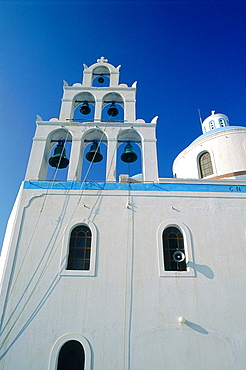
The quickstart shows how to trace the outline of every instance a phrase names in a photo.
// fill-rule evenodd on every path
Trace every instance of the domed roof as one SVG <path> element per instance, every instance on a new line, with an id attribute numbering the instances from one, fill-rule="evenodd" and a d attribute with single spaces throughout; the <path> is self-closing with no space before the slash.
<path id="1" fill-rule="evenodd" d="M 205 119 L 202 123 L 202 132 L 205 133 L 212 130 L 223 127 L 229 126 L 229 121 L 228 117 L 224 114 L 220 113 L 215 113 L 215 111 L 212 111 L 210 116 Z"/>

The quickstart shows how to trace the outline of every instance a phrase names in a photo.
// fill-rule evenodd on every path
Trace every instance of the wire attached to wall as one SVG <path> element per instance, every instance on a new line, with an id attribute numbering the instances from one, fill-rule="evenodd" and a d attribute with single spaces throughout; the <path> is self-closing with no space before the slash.
<path id="1" fill-rule="evenodd" d="M 26 299 L 25 303 L 14 322 L 6 334 L 2 342 L 3 345 L 7 339 L 12 331 L 22 313 L 23 313 L 33 294 L 42 278 L 50 263 L 53 258 L 56 251 L 60 244 L 65 232 L 63 232 L 58 243 L 56 247 L 52 254 L 52 250 L 55 245 L 55 242 L 50 251 L 45 264 L 33 288 Z M 45 204 L 49 190 L 53 188 L 59 165 L 62 155 L 62 153 L 52 180 L 51 188 L 46 190 L 45 197 L 43 202 L 34 228 L 23 259 L 21 265 L 14 282 L 12 288 L 5 301 L 5 306 L 4 311 L 2 317 L 2 321 L 4 318 L 7 305 L 15 287 L 18 278 L 22 269 L 28 252 L 32 241 L 36 232 L 38 223 L 40 222 L 40 218 L 45 205 Z M 34 278 L 35 277 L 43 259 L 47 251 L 48 245 L 32 277 L 19 299 L 15 307 L 10 315 L 8 320 L 0 333 L 3 333 L 24 297 Z M 74 211 L 71 215 L 70 220 L 71 221 L 82 198 L 84 192 L 83 188 L 83 184 L 85 183 L 93 162 L 92 161 L 81 184 L 82 192 L 76 205 Z M 99 140 L 99 145 L 101 143 L 108 124 L 108 121 Z M 64 145 L 66 144 L 69 133 L 68 131 L 67 134 Z M 64 214 L 60 220 L 60 226 L 62 222 L 65 212 Z M 67 189 L 66 194 L 67 196 L 71 189 Z M 94 156 L 97 155 L 95 151 Z M 74 178 L 75 181 L 75 175 Z"/>
<path id="2" fill-rule="evenodd" d="M 5 302 L 1 323 L 1 325 L 5 315 L 5 311 L 10 298 L 14 290 L 17 281 L 21 272 L 28 253 L 35 234 L 37 227 L 37 226 L 40 221 L 41 215 L 45 205 L 49 189 L 47 188 L 46 192 L 45 193 L 43 202 L 36 222 L 30 239 L 25 252 L 24 257 L 22 261 L 18 272 L 17 273 L 16 277 L 12 285 L 12 288 L 8 294 L 7 292 L 7 296 Z M 6 327 L 13 315 L 16 311 L 18 307 L 18 306 L 24 297 L 25 293 L 30 285 L 32 281 L 35 276 L 35 273 L 32 278 L 29 282 L 27 286 L 21 296 L 16 306 L 13 310 L 9 318 L 1 332 L 2 333 L 5 329 Z M 59 166 L 64 150 L 63 150 L 60 157 L 57 167 L 52 180 L 51 189 L 53 188 L 55 180 Z M 64 147 L 66 143 L 68 138 L 69 133 L 68 131 L 65 140 L 64 145 Z M 38 264 L 37 269 L 39 266 Z M 12 270 L 11 275 L 13 272 Z"/>

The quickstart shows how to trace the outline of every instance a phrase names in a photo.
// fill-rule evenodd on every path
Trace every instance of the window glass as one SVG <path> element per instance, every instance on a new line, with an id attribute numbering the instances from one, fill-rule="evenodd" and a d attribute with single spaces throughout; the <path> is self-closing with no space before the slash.
<path id="1" fill-rule="evenodd" d="M 181 251 L 184 255 L 184 244 L 183 235 L 181 231 L 176 227 L 172 226 L 173 227 L 168 227 L 164 230 L 163 235 L 163 245 L 164 261 L 164 265 L 165 271 L 186 271 L 186 262 L 184 257 L 184 260 L 180 262 L 175 261 L 174 257 L 174 253 L 177 251 Z"/>
<path id="2" fill-rule="evenodd" d="M 199 159 L 199 163 L 201 176 L 203 178 L 213 174 L 213 170 L 211 158 L 210 154 L 207 152 L 206 152 L 202 154 Z"/>
<path id="3" fill-rule="evenodd" d="M 220 118 L 219 121 L 221 127 L 225 127 L 225 123 L 224 119 Z"/>
<path id="4" fill-rule="evenodd" d="M 69 250 L 68 262 L 67 266 L 67 270 L 89 270 L 90 268 L 91 245 L 91 231 L 88 227 L 84 225 L 76 226 L 72 231 L 70 239 Z"/>
<path id="5" fill-rule="evenodd" d="M 215 128 L 215 124 L 213 120 L 209 122 L 210 128 L 210 129 L 214 129 Z"/>
<path id="6" fill-rule="evenodd" d="M 57 370 L 75 370 L 79 369 L 82 370 L 84 369 L 85 357 L 83 346 L 82 347 L 81 343 L 75 340 L 73 340 L 66 342 L 61 348 L 59 354 Z"/>

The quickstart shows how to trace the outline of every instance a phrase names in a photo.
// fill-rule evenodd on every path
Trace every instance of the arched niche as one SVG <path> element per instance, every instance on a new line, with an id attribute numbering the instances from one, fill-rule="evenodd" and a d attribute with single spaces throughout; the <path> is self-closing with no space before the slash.
<path id="1" fill-rule="evenodd" d="M 75 96 L 73 107 L 74 105 L 73 121 L 92 121 L 94 120 L 95 108 L 95 99 L 94 95 L 88 92 L 83 92 Z M 88 114 L 83 114 L 83 112 L 81 112 L 81 108 L 87 106 L 90 111 Z"/>
<path id="2" fill-rule="evenodd" d="M 140 134 L 136 130 L 132 129 L 124 129 L 126 130 L 121 130 L 117 138 L 117 149 L 116 172 L 116 180 L 118 181 L 120 175 L 124 174 L 130 177 L 135 177 L 136 181 L 141 181 L 142 179 L 142 138 Z M 134 151 L 138 157 L 136 161 L 131 163 L 127 163 L 121 160 L 121 156 L 124 152 L 125 148 L 129 142 L 132 146 Z"/>
<path id="3" fill-rule="evenodd" d="M 108 139 L 106 135 L 102 130 L 97 128 L 94 128 L 89 130 L 84 134 L 82 138 L 81 149 L 81 181 L 105 181 L 106 177 L 107 150 Z M 98 144 L 100 153 L 102 154 L 102 160 L 99 162 L 92 162 L 86 159 L 86 154 L 90 151 L 92 146 L 95 142 Z"/>
<path id="4" fill-rule="evenodd" d="M 39 174 L 39 180 L 50 180 L 54 181 L 55 180 L 66 181 L 67 177 L 68 167 L 62 169 L 58 169 L 49 165 L 49 158 L 54 154 L 54 150 L 58 143 L 58 141 L 64 141 L 64 147 L 66 152 L 66 156 L 69 160 L 71 147 L 72 138 L 72 134 L 68 130 L 64 129 L 56 129 L 50 133 L 47 137 L 46 141 L 45 150 L 44 150 L 42 163 Z"/>
<path id="5" fill-rule="evenodd" d="M 109 87 L 110 85 L 110 71 L 106 66 L 100 65 L 93 69 L 92 74 L 92 86 L 97 87 Z"/>
<path id="6" fill-rule="evenodd" d="M 124 115 L 125 117 L 124 110 L 124 102 L 123 98 L 120 94 L 113 92 L 112 92 L 105 95 L 102 100 L 102 106 L 101 121 L 111 121 L 124 122 Z M 112 105 L 113 103 L 114 105 L 118 111 L 118 113 L 116 116 L 112 116 L 108 114 L 108 110 Z"/>

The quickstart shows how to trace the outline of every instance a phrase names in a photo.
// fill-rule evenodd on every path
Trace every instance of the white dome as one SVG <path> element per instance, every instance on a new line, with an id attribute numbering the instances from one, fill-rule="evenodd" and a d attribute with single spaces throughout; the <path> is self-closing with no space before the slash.
<path id="1" fill-rule="evenodd" d="M 246 128 L 238 126 L 230 126 L 212 129 L 199 137 L 178 155 L 174 161 L 173 166 L 173 171 L 174 177 L 181 178 L 191 178 L 195 179 L 204 178 L 211 178 L 215 179 L 224 178 L 231 178 L 246 179 Z M 216 120 L 215 116 L 225 119 L 227 119 L 227 116 L 220 114 L 210 116 L 206 119 L 209 123 L 212 116 Z"/>
<path id="2" fill-rule="evenodd" d="M 202 132 L 205 133 L 207 132 L 215 129 L 218 128 L 229 126 L 229 121 L 228 117 L 224 114 L 220 113 L 216 113 L 215 115 L 215 111 L 212 111 L 210 116 L 205 119 L 202 123 Z"/>

